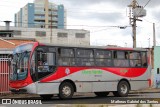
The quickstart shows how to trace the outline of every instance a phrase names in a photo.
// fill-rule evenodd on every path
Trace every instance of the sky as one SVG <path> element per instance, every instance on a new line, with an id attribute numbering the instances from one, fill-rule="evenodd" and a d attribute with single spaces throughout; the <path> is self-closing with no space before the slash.
<path id="1" fill-rule="evenodd" d="M 91 45 L 97 45 L 101 46 L 112 45 L 116 45 L 126 47 L 131 47 L 133 46 L 132 37 L 132 28 L 129 22 L 129 10 L 128 5 L 131 4 L 132 0 L 48 0 L 56 4 L 63 4 L 67 12 L 67 29 L 83 29 L 88 30 L 90 31 L 90 35 Z M 160 0 L 137 0 L 138 4 L 141 6 L 145 6 L 146 12 L 147 10 L 147 14 L 144 18 L 139 18 L 143 21 L 137 21 L 137 47 L 152 47 L 153 45 L 153 23 L 155 23 L 156 37 L 156 43 L 159 47 L 160 43 L 160 31 L 158 31 L 160 27 Z M 32 3 L 34 1 L 32 0 L 1 0 L 0 9 L 0 21 L 8 20 L 10 20 L 14 23 L 14 14 L 19 11 L 20 8 L 24 6 L 28 3 Z M 124 29 L 120 29 L 121 26 L 128 26 Z M 0 25 L 4 25 L 4 23 L 0 22 Z"/>

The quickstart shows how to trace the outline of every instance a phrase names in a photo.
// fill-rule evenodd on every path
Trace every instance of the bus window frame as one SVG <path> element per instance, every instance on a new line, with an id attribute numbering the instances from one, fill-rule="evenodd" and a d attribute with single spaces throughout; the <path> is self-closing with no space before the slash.
<path id="1" fill-rule="evenodd" d="M 135 50 L 121 50 L 109 49 L 105 49 L 91 48 L 73 47 L 57 46 L 42 46 L 44 47 L 48 47 L 55 48 L 56 56 L 56 66 L 69 67 L 76 67 L 74 66 L 81 67 L 106 67 L 121 68 L 146 68 L 148 65 L 147 54 L 148 56 L 147 51 Z M 126 59 L 124 58 L 117 59 L 120 60 L 127 60 L 129 64 L 129 66 L 115 66 L 114 63 L 115 58 L 114 57 L 114 51 L 127 52 L 129 56 L 130 51 L 131 52 L 139 52 L 140 54 L 141 66 L 138 66 L 134 67 L 130 66 L 130 60 L 133 60 L 129 58 Z M 72 58 L 75 60 L 75 65 L 59 65 L 58 63 L 58 59 L 61 58 L 58 54 L 59 54 L 58 51 L 58 49 L 72 49 L 73 51 L 74 57 L 69 57 Z M 107 59 L 111 60 L 111 64 L 112 62 L 111 66 L 100 66 L 96 64 L 96 59 L 97 59 L 95 55 L 96 50 L 101 51 L 109 51 L 111 54 L 111 58 L 104 58 L 102 59 Z M 78 58 L 93 59 L 94 65 L 89 66 L 85 65 L 86 66 L 81 66 L 77 64 L 77 60 Z M 80 57 L 77 55 L 77 51 L 78 49 L 87 50 L 92 50 L 93 54 L 93 57 Z M 142 65 L 142 54 L 140 53 L 145 52 L 145 56 L 147 65 L 145 66 Z M 62 58 L 66 58 L 64 57 L 62 57 Z"/>
<path id="2" fill-rule="evenodd" d="M 112 51 L 112 55 L 113 67 L 118 68 L 147 68 L 148 64 L 147 55 L 148 55 L 147 51 L 133 50 L 110 50 Z M 129 56 L 130 52 L 139 52 L 140 54 L 141 59 L 140 57 L 140 59 L 130 59 L 130 57 L 127 59 L 125 59 L 129 61 L 129 66 L 127 67 L 128 66 L 124 67 L 120 66 L 115 66 L 114 63 L 114 58 L 115 60 L 114 55 L 114 51 L 120 51 L 127 52 Z M 130 65 L 130 60 L 140 60 L 141 62 L 141 66 L 135 66 L 135 67 Z M 145 52 L 145 56 L 147 65 L 145 66 L 142 65 L 142 55 L 141 53 L 144 52 Z M 120 58 L 120 60 L 126 60 L 121 58 Z"/>
<path id="3" fill-rule="evenodd" d="M 131 67 L 130 64 L 129 59 L 128 57 L 127 59 L 125 55 L 124 58 L 118 58 L 117 54 L 119 54 L 117 52 L 124 52 L 124 56 L 127 51 L 127 54 L 129 54 L 129 50 L 112 50 L 112 55 L 113 67 L 118 68 L 130 68 Z M 114 60 L 115 61 L 116 60 L 122 60 L 122 61 L 126 60 L 128 62 L 128 66 L 115 66 Z M 116 52 L 116 58 L 115 57 L 115 53 L 113 52 Z"/>
<path id="4" fill-rule="evenodd" d="M 145 53 L 146 62 L 146 66 L 142 65 L 142 67 L 146 68 L 149 64 L 147 63 L 149 63 L 148 60 L 148 52 L 146 51 L 141 51 L 141 61 L 143 65 L 143 62 L 142 59 L 143 61 L 142 57 L 142 53 Z"/>
<path id="5" fill-rule="evenodd" d="M 57 54 L 56 47 L 54 46 L 42 46 L 40 45 L 36 47 L 34 51 L 35 51 L 35 64 L 36 62 L 35 67 L 35 72 L 36 80 L 35 81 L 41 80 L 47 76 L 54 75 L 52 74 L 56 73 L 57 69 Z M 41 73 L 39 72 L 38 71 L 38 51 L 37 50 L 39 47 L 44 48 L 48 48 L 48 51 L 43 52 L 46 53 L 55 53 L 55 66 L 52 67 L 56 67 L 55 68 L 53 72 L 47 72 L 50 74 L 43 76 L 45 77 L 40 78 L 38 77 L 38 73 Z M 49 48 L 55 48 L 55 52 L 50 52 Z M 49 66 L 49 65 L 48 64 L 48 66 Z"/>
<path id="6" fill-rule="evenodd" d="M 57 52 L 56 50 L 57 54 L 57 57 L 56 55 L 57 59 L 57 66 L 68 67 L 72 66 L 70 67 L 74 66 L 73 67 L 77 66 L 76 63 L 76 58 L 75 51 L 76 53 L 75 48 L 69 47 L 62 47 L 60 46 L 55 48 L 57 48 Z M 59 63 L 60 58 L 71 58 L 72 60 L 72 57 L 75 61 L 75 64 L 73 65 L 68 65 L 70 64 L 66 65 L 60 64 Z M 61 52 L 61 49 L 72 49 L 73 51 L 73 57 L 59 56 L 62 54 L 59 54 L 59 49 Z"/>
<path id="7" fill-rule="evenodd" d="M 75 48 L 75 56 L 76 62 L 76 66 L 81 67 L 95 67 L 96 66 L 95 61 L 95 55 L 94 48 L 80 48 L 82 47 L 78 48 Z M 93 55 L 93 57 L 79 57 L 77 53 L 77 51 L 78 49 L 81 50 L 91 50 Z M 88 66 L 86 65 L 84 66 L 77 63 L 77 59 L 81 59 L 79 58 L 89 59 L 93 59 L 93 61 L 94 65 Z"/>
<path id="8" fill-rule="evenodd" d="M 129 66 L 132 68 L 147 68 L 148 64 L 147 55 L 148 54 L 147 51 L 140 51 L 134 50 L 132 51 L 128 51 L 131 52 L 136 52 L 140 53 L 140 59 L 130 59 L 129 57 L 129 61 L 132 60 L 140 60 L 141 62 L 141 66 L 134 66 L 136 67 Z M 145 54 L 146 62 L 147 63 L 146 66 L 143 66 L 142 63 L 142 52 L 146 53 Z M 129 62 L 129 64 L 130 64 L 130 63 Z"/>
<path id="9" fill-rule="evenodd" d="M 100 67 L 114 67 L 113 64 L 113 60 L 112 56 L 113 58 L 112 50 L 102 49 L 94 49 L 94 56 L 95 66 Z M 97 58 L 96 55 L 96 51 L 109 51 L 111 55 L 111 57 L 109 58 Z M 111 66 L 105 65 L 100 65 L 102 66 L 98 65 L 97 66 L 96 59 L 104 59 L 111 60 Z"/>

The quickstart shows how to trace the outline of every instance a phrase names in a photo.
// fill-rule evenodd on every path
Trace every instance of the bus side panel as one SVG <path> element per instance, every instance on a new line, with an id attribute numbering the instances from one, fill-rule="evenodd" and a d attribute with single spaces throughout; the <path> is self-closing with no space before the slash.
<path id="1" fill-rule="evenodd" d="M 136 90 L 148 88 L 150 87 L 151 71 L 151 68 L 152 70 L 151 66 L 148 66 L 148 67 L 145 73 L 139 77 L 133 79 L 132 78 L 130 82 L 131 88 L 131 90 Z"/>
<path id="2" fill-rule="evenodd" d="M 117 89 L 118 81 L 114 81 L 116 82 L 94 82 L 93 85 L 93 92 L 97 92 L 106 91 L 117 91 Z"/>
<path id="3" fill-rule="evenodd" d="M 77 92 L 95 92 L 110 91 L 117 91 L 117 87 L 118 81 L 116 82 L 79 82 L 75 83 L 77 88 Z"/>
<path id="4" fill-rule="evenodd" d="M 76 88 L 78 93 L 79 92 L 92 92 L 93 83 L 91 82 L 75 82 Z"/>
<path id="5" fill-rule="evenodd" d="M 148 81 L 130 81 L 131 89 L 132 90 L 138 90 L 148 88 L 147 86 L 149 86 Z"/>
<path id="6" fill-rule="evenodd" d="M 150 72 L 150 68 L 147 69 L 147 72 L 145 68 L 132 68 L 134 69 L 126 68 L 85 68 L 65 67 L 61 67 L 63 68 L 59 68 L 55 74 L 41 80 L 38 87 L 38 92 L 42 94 L 45 94 L 58 93 L 60 83 L 66 80 L 70 80 L 74 82 L 76 86 L 77 92 L 85 92 L 112 91 L 117 91 L 117 88 L 119 81 L 123 79 L 128 80 L 128 81 L 131 86 L 131 90 L 146 88 L 149 86 L 147 83 L 148 80 L 150 76 L 149 77 Z M 125 70 L 125 71 L 127 70 L 129 72 L 121 72 Z M 57 83 L 56 85 L 52 85 L 52 83 Z M 146 81 L 143 83 L 141 82 Z M 140 82 L 141 84 L 138 83 Z"/>
<path id="7" fill-rule="evenodd" d="M 37 86 L 37 94 L 58 94 L 59 92 L 59 87 L 60 83 L 56 83 L 50 82 L 52 83 L 47 82 L 49 83 L 45 82 L 47 83 L 38 83 Z"/>

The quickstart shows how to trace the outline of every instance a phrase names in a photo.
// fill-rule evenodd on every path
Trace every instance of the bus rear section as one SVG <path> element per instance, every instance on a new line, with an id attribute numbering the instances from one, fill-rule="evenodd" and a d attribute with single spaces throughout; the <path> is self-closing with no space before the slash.
<path id="1" fill-rule="evenodd" d="M 86 48 L 82 47 L 77 47 L 57 46 L 41 44 L 34 44 L 33 48 L 30 55 L 28 62 L 28 69 L 26 78 L 22 78 L 22 80 L 12 81 L 10 86 L 15 89 L 14 85 L 19 83 L 19 86 L 17 86 L 17 89 L 25 89 L 27 93 L 33 93 L 38 94 L 42 97 L 47 99 L 52 97 L 55 93 L 62 99 L 72 98 L 73 94 L 76 92 L 94 92 L 98 96 L 107 96 L 111 91 L 115 96 L 126 97 L 130 90 L 136 90 L 143 89 L 149 87 L 150 72 L 151 68 L 148 62 L 147 58 L 148 54 L 147 55 L 147 50 L 143 49 L 137 49 L 115 48 L 96 48 L 90 47 Z M 15 67 L 12 68 L 16 69 L 16 65 Z M 17 72 L 19 70 L 14 70 Z"/>

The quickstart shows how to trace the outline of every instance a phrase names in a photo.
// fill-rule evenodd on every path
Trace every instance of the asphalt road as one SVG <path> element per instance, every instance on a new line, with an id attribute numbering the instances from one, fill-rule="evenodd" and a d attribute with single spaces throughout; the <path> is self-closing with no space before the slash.
<path id="1" fill-rule="evenodd" d="M 28 96 L 28 98 L 25 94 L 26 97 L 23 96 L 23 97 L 19 95 L 15 95 L 11 97 L 5 97 L 5 98 L 9 99 L 7 98 L 12 98 L 12 100 L 15 99 L 17 100 L 17 98 L 21 100 L 39 100 L 43 103 L 41 104 L 126 104 L 123 102 L 127 102 L 127 105 L 129 100 L 129 104 L 136 104 L 140 103 L 141 100 L 146 101 L 141 103 L 145 104 L 146 102 L 146 104 L 151 103 L 151 104 L 155 104 L 158 102 L 156 102 L 157 100 L 160 105 L 160 92 L 142 92 L 144 93 L 140 92 L 135 92 L 137 93 L 131 93 L 127 96 L 129 97 L 116 97 L 112 95 L 114 94 L 110 93 L 107 97 L 98 97 L 93 93 L 85 93 L 85 94 L 83 93 L 75 94 L 72 99 L 64 100 L 59 99 L 59 97 L 55 96 L 51 97 L 53 98 L 49 100 L 44 100 L 40 97 L 36 95 L 37 96 Z M 148 99 L 153 102 L 148 102 L 147 102 Z M 135 101 L 139 101 L 138 103 Z M 155 100 L 153 101 L 151 100 Z"/>
<path id="2" fill-rule="evenodd" d="M 88 94 L 84 94 L 74 95 L 75 96 L 71 99 L 65 100 L 61 100 L 57 97 L 55 96 L 51 98 L 53 99 L 49 100 L 42 100 L 42 103 L 45 104 L 110 104 L 113 100 L 115 101 L 119 101 L 117 100 L 121 101 L 117 103 L 122 104 L 124 103 L 122 102 L 127 100 L 131 102 L 128 103 L 132 103 L 135 104 L 137 103 L 133 101 L 140 100 L 148 101 L 146 100 L 150 99 L 148 100 L 152 101 L 154 102 L 145 102 L 147 103 L 156 103 L 157 100 L 158 100 L 158 103 L 160 103 L 160 98 L 160 94 L 158 93 L 130 93 L 128 97 L 114 97 L 112 93 L 111 93 L 106 97 L 97 97 L 93 94 L 95 93 L 86 93 Z M 159 98 L 159 99 L 156 99 L 158 98 Z M 154 101 L 155 99 L 155 102 Z"/>

